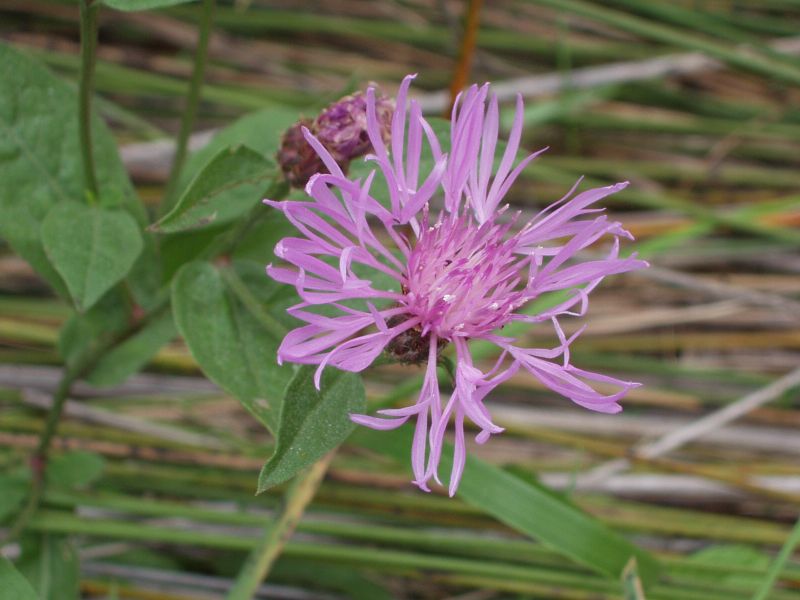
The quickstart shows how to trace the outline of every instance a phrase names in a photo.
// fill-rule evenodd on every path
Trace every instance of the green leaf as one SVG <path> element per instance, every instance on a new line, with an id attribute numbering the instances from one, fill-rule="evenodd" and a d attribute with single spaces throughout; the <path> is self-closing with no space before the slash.
<path id="1" fill-rule="evenodd" d="M 21 543 L 22 551 L 18 566 L 19 570 L 31 584 L 41 600 L 79 600 L 79 563 L 77 555 L 69 541 L 63 536 L 46 533 L 24 536 Z"/>
<path id="2" fill-rule="evenodd" d="M 103 4 L 115 9 L 128 12 L 133 11 L 140 11 L 167 7 L 194 1 L 195 0 L 101 0 Z"/>
<path id="3" fill-rule="evenodd" d="M 473 456 L 468 456 L 457 496 L 468 504 L 478 508 L 515 530 L 547 545 L 582 564 L 614 579 L 620 579 L 631 556 L 637 559 L 639 575 L 646 586 L 654 582 L 659 569 L 657 561 L 649 554 L 621 537 L 599 521 L 586 514 L 547 488 L 518 478 L 498 467 L 485 462 Z M 352 437 L 353 442 L 394 459 L 410 468 L 411 428 L 406 427 L 392 431 L 375 431 L 363 428 Z M 453 446 L 445 443 L 440 464 L 440 472 L 447 473 L 451 470 Z"/>
<path id="4" fill-rule="evenodd" d="M 283 329 L 278 318 L 286 318 L 284 304 L 277 305 L 276 315 L 271 312 L 270 299 L 265 293 L 253 301 L 257 306 L 246 307 L 219 269 L 206 262 L 193 262 L 184 266 L 176 275 L 172 287 L 172 301 L 175 321 L 192 354 L 208 377 L 239 400 L 259 421 L 272 431 L 276 431 L 284 391 L 294 372 L 294 366 L 279 366 L 276 360 L 277 350 Z M 279 298 L 285 288 L 269 281 L 262 271 L 261 284 Z M 253 315 L 260 307 L 266 315 Z"/>
<path id="5" fill-rule="evenodd" d="M 59 79 L 32 58 L 6 45 L 0 44 L 0 183 L 0 234 L 20 256 L 26 260 L 60 293 L 66 293 L 65 284 L 46 256 L 40 233 L 41 224 L 54 204 L 65 201 L 81 202 L 84 197 L 83 173 L 80 156 L 77 117 L 77 95 L 73 86 Z M 144 226 L 145 216 L 118 155 L 115 141 L 102 121 L 95 117 L 92 124 L 92 141 L 100 194 L 99 203 L 106 207 L 123 206 Z"/>
<path id="6" fill-rule="evenodd" d="M 129 272 L 142 249 L 143 244 L 138 225 L 129 214 L 119 210 L 112 210 L 70 202 L 62 202 L 49 211 L 41 227 L 42 240 L 47 256 L 65 282 L 78 310 L 83 311 L 95 304 L 109 289 Z"/>
<path id="7" fill-rule="evenodd" d="M 176 337 L 177 332 L 171 312 L 167 311 L 149 323 L 137 333 L 115 347 L 103 356 L 86 379 L 90 383 L 97 386 L 109 386 L 121 383 L 131 375 L 139 370 L 166 344 Z"/>
<path id="8" fill-rule="evenodd" d="M 296 109 L 270 107 L 246 115 L 218 132 L 207 145 L 190 155 L 181 173 L 179 189 L 185 189 L 193 178 L 224 149 L 242 145 L 257 152 L 266 159 L 274 160 L 284 131 L 300 118 Z"/>
<path id="9" fill-rule="evenodd" d="M 271 107 L 248 114 L 239 119 L 232 124 L 218 132 L 207 145 L 190 155 L 183 168 L 176 189 L 178 194 L 182 194 L 203 169 L 218 155 L 224 150 L 243 145 L 258 153 L 267 160 L 274 160 L 283 132 L 298 119 L 297 110 Z M 170 207 L 179 199 L 176 195 L 167 200 Z"/>
<path id="10" fill-rule="evenodd" d="M 234 147 L 244 145 L 260 154 L 265 160 L 274 160 L 283 132 L 299 118 L 296 110 L 272 107 L 254 112 L 243 117 L 217 133 L 207 145 L 189 156 L 182 170 L 173 195 L 166 199 L 165 208 L 171 209 L 205 167 L 224 150 Z M 207 227 L 199 230 L 163 235 L 161 241 L 161 254 L 167 280 L 182 265 L 198 256 L 212 241 L 220 228 Z"/>
<path id="11" fill-rule="evenodd" d="M 258 485 L 258 493 L 288 480 L 299 471 L 315 462 L 346 439 L 356 426 L 348 416 L 353 413 L 363 413 L 366 409 L 366 399 L 362 381 L 358 375 L 331 368 L 325 370 L 321 383 L 321 391 L 317 390 L 314 384 L 315 367 L 304 367 L 297 373 L 287 389 L 280 420 L 275 451 L 260 473 Z"/>
<path id="12" fill-rule="evenodd" d="M 687 563 L 717 566 L 729 568 L 742 567 L 750 569 L 761 569 L 766 573 L 771 561 L 770 555 L 756 548 L 744 545 L 724 544 L 709 546 L 692 554 L 688 559 Z M 732 570 L 719 572 L 702 573 L 703 578 L 711 581 L 716 585 L 729 585 L 744 589 L 750 589 L 762 578 L 750 572 L 739 572 Z"/>
<path id="13" fill-rule="evenodd" d="M 11 562 L 0 554 L 0 600 L 40 600 L 35 591 L 24 577 L 19 573 Z"/>
<path id="14" fill-rule="evenodd" d="M 162 233 L 170 233 L 203 228 L 213 224 L 227 223 L 234 220 L 248 211 L 260 201 L 276 171 L 274 163 L 266 159 L 259 153 L 245 146 L 239 146 L 223 150 L 208 163 L 192 182 L 171 211 L 156 223 L 151 226 L 150 230 Z"/>
<path id="15" fill-rule="evenodd" d="M 297 235 L 297 230 L 279 210 L 269 210 L 268 215 L 259 222 L 250 228 L 246 234 L 236 246 L 232 254 L 233 258 L 252 260 L 264 265 L 279 260 L 275 257 L 274 249 L 278 241 L 284 237 Z"/>
<path id="16" fill-rule="evenodd" d="M 222 226 L 213 226 L 202 229 L 160 236 L 160 251 L 162 262 L 164 281 L 170 281 L 180 268 L 189 262 L 194 260 L 220 235 L 224 235 L 226 227 Z"/>
<path id="17" fill-rule="evenodd" d="M 20 475 L 4 474 L 0 476 L 0 508 L 0 523 L 5 522 L 8 517 L 17 513 L 28 494 L 30 485 L 28 479 Z"/>
<path id="18" fill-rule="evenodd" d="M 101 477 L 105 468 L 105 461 L 102 456 L 86 451 L 76 450 L 55 457 L 50 460 L 47 467 L 47 482 L 65 488 L 85 488 Z"/>

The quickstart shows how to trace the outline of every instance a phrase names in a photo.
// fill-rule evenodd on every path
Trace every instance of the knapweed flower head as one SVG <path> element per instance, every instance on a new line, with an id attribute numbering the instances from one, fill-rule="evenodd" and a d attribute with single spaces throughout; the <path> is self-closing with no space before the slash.
<path id="1" fill-rule="evenodd" d="M 362 91 L 342 98 L 326 107 L 314 120 L 302 119 L 293 125 L 284 133 L 278 153 L 278 162 L 287 180 L 292 187 L 303 188 L 314 173 L 328 172 L 320 156 L 306 139 L 302 129 L 308 129 L 328 152 L 338 165 L 342 171 L 346 173 L 351 160 L 365 155 L 371 148 L 371 142 L 367 131 L 366 96 Z M 389 140 L 394 104 L 390 98 L 379 94 L 375 99 L 375 111 L 382 140 L 385 144 Z"/>
<path id="2" fill-rule="evenodd" d="M 430 479 L 438 480 L 438 467 L 448 426 L 453 421 L 455 448 L 448 492 L 454 495 L 465 464 L 465 422 L 475 425 L 478 444 L 503 430 L 492 421 L 484 400 L 493 389 L 524 368 L 549 389 L 590 410 L 612 413 L 620 410 L 619 400 L 636 384 L 584 370 L 571 364 L 569 348 L 580 331 L 567 339 L 557 320 L 562 315 L 584 315 L 590 291 L 606 276 L 644 267 L 646 263 L 633 257 L 619 257 L 619 238 L 632 236 L 595 206 L 601 199 L 626 187 L 626 183 L 574 193 L 576 188 L 523 224 L 501 203 L 518 175 L 541 151 L 514 164 L 522 133 L 522 100 L 518 97 L 514 123 L 496 169 L 499 122 L 498 102 L 487 85 L 471 87 L 459 97 L 452 111 L 449 154 L 445 153 L 416 101 L 407 101 L 411 75 L 401 84 L 391 124 L 391 142 L 384 142 L 373 89 L 366 93 L 367 132 L 375 153 L 367 158 L 377 166 L 364 180 L 348 180 L 333 157 L 308 129 L 305 134 L 329 172 L 311 177 L 306 188 L 310 201 L 265 202 L 280 209 L 298 230 L 298 236 L 281 239 L 274 253 L 290 266 L 268 266 L 267 273 L 277 281 L 294 285 L 302 301 L 288 311 L 305 324 L 287 334 L 278 351 L 278 360 L 317 365 L 317 384 L 325 366 L 357 372 L 366 368 L 384 351 L 403 362 L 419 362 L 426 368 L 420 394 L 412 406 L 380 410 L 377 416 L 351 415 L 355 423 L 381 430 L 397 428 L 413 418 L 416 422 L 411 454 L 414 483 L 427 492 Z M 548 349 L 526 348 L 502 329 L 514 322 L 553 324 L 558 344 Z M 482 339 L 499 347 L 499 357 L 490 369 L 474 364 L 469 341 Z M 455 360 L 453 390 L 449 397 L 440 394 L 437 367 L 443 352 L 453 352 Z M 570 289 L 567 299 L 537 314 L 524 311 L 527 304 L 545 293 Z M 610 252 L 602 259 L 580 260 L 577 254 L 604 237 L 611 239 Z M 377 177 L 383 179 L 391 200 L 385 207 L 372 194 Z M 433 166 L 422 173 L 423 145 L 433 158 Z M 596 391 L 596 382 L 612 392 Z"/>

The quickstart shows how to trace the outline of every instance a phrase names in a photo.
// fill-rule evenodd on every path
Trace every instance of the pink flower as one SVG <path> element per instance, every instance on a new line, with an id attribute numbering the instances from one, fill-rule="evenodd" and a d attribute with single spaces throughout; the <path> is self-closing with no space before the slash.
<path id="1" fill-rule="evenodd" d="M 375 154 L 366 158 L 378 166 L 364 181 L 347 179 L 332 156 L 308 131 L 304 133 L 330 172 L 313 176 L 306 187 L 310 201 L 265 202 L 282 210 L 300 234 L 279 241 L 275 254 L 292 267 L 268 265 L 267 273 L 277 281 L 294 284 L 302 301 L 288 312 L 306 323 L 286 335 L 278 351 L 278 360 L 318 365 L 316 382 L 325 366 L 358 372 L 366 368 L 384 351 L 403 362 L 425 363 L 425 379 L 416 403 L 405 408 L 380 410 L 379 416 L 351 415 L 355 423 L 382 430 L 397 428 L 413 417 L 417 423 L 410 457 L 416 485 L 427 492 L 430 478 L 438 479 L 438 466 L 449 421 L 455 424 L 455 452 L 449 484 L 450 495 L 455 494 L 465 463 L 464 423 L 468 419 L 479 431 L 476 438 L 480 444 L 503 429 L 494 424 L 484 402 L 489 393 L 523 367 L 550 389 L 591 410 L 609 413 L 621 411 L 618 401 L 636 384 L 579 369 L 570 363 L 569 347 L 578 334 L 567 339 L 556 320 L 560 315 L 584 315 L 590 291 L 606 276 L 648 266 L 641 259 L 618 257 L 619 237 L 632 238 L 618 222 L 610 221 L 594 204 L 626 186 L 627 182 L 574 194 L 575 189 L 516 230 L 516 218 L 500 221 L 507 206 L 499 206 L 517 176 L 541 151 L 531 155 L 514 165 L 522 131 L 522 99 L 518 98 L 514 124 L 497 169 L 493 169 L 499 124 L 498 99 L 488 95 L 488 85 L 474 86 L 460 96 L 452 113 L 450 154 L 445 154 L 416 102 L 406 100 L 411 76 L 399 88 L 388 147 L 382 138 L 373 89 L 367 91 L 367 129 Z M 502 326 L 516 321 L 553 324 L 559 342 L 553 349 L 531 349 L 518 346 L 514 338 L 502 335 Z M 440 396 L 437 367 L 443 349 L 452 344 L 456 359 L 454 389 L 448 399 Z M 494 367 L 485 372 L 474 364 L 468 344 L 473 339 L 490 341 L 501 351 Z M 526 303 L 549 291 L 574 290 L 568 300 L 535 316 L 519 311 Z M 576 254 L 606 235 L 613 241 L 609 254 L 601 260 L 575 261 Z M 390 206 L 384 207 L 370 193 L 375 176 L 383 177 L 390 192 Z M 423 143 L 427 144 L 435 160 L 430 172 L 420 173 Z M 613 385 L 617 390 L 607 395 L 592 388 L 592 381 Z M 395 281 L 388 289 L 377 281 Z"/>

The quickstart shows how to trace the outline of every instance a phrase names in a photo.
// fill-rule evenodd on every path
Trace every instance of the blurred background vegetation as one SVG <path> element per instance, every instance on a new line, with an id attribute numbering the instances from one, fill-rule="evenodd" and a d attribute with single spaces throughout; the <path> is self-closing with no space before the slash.
<path id="1" fill-rule="evenodd" d="M 526 97 L 525 147 L 552 149 L 525 172 L 508 199 L 526 215 L 563 195 L 581 174 L 586 185 L 631 180 L 631 187 L 610 199 L 611 211 L 637 236 L 636 248 L 654 268 L 610 279 L 594 293 L 588 329 L 573 347 L 574 363 L 645 383 L 628 396 L 624 414 L 610 417 L 586 413 L 549 393 L 522 372 L 490 400 L 494 417 L 508 432 L 472 452 L 524 479 L 538 479 L 663 560 L 662 575 L 647 598 L 670 600 L 727 600 L 752 597 L 766 580 L 773 558 L 789 536 L 800 505 L 798 366 L 800 359 L 800 2 L 793 0 L 496 0 L 482 6 L 470 82 L 492 81 L 506 101 L 520 90 Z M 144 372 L 113 388 L 77 387 L 55 446 L 63 462 L 76 461 L 62 490 L 49 492 L 31 526 L 52 549 L 50 571 L 58 584 L 80 567 L 80 588 L 86 598 L 222 598 L 280 494 L 253 495 L 258 471 L 271 450 L 268 435 L 238 404 L 203 378 L 184 345 L 176 339 L 157 354 Z M 558 598 L 578 600 L 639 597 L 636 588 L 603 579 L 470 504 L 416 491 L 402 464 L 348 444 L 335 457 L 324 482 L 257 598 Z M 445 0 L 219 1 L 214 13 L 205 83 L 191 147 L 200 148 L 216 130 L 257 109 L 313 117 L 324 105 L 372 80 L 391 94 L 404 74 L 417 72 L 416 89 L 429 115 L 444 113 L 459 54 L 468 3 Z M 193 3 L 149 12 L 101 11 L 96 77 L 97 107 L 116 133 L 126 165 L 144 201 L 157 202 L 169 175 L 170 139 L 179 128 L 203 6 Z M 42 425 L 41 399 L 59 380 L 58 329 L 69 313 L 28 266 L 3 246 L 0 259 L 0 461 L 15 466 L 35 444 Z M 79 67 L 78 10 L 72 1 L 0 0 L 0 37 L 75 83 Z M 367 374 L 367 397 L 375 402 L 411 394 L 407 367 L 380 367 Z M 800 563 L 788 560 L 769 599 L 800 598 Z M 16 510 L 20 495 L 8 487 L 0 499 L 0 515 Z M 525 335 L 533 346 L 552 347 L 551 333 L 543 327 Z M 250 254 L 270 259 L 263 239 Z M 277 141 L 280 131 L 263 131 L 263 136 Z"/>

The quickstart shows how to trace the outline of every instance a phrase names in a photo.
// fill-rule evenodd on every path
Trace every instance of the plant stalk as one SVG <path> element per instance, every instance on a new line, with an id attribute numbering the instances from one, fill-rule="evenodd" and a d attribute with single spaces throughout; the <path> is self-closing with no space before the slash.
<path id="1" fill-rule="evenodd" d="M 71 368 L 67 368 L 53 396 L 53 405 L 48 414 L 44 429 L 39 439 L 38 446 L 30 460 L 32 475 L 31 491 L 25 505 L 0 545 L 7 543 L 17 538 L 25 528 L 31 518 L 37 510 L 44 492 L 46 467 L 51 441 L 57 429 L 64 405 L 72 385 L 81 375 L 88 365 L 84 363 Z"/>
<path id="2" fill-rule="evenodd" d="M 262 537 L 249 555 L 227 596 L 227 600 L 249 600 L 270 571 L 275 561 L 292 535 L 300 518 L 316 492 L 335 453 L 333 450 L 304 472 L 297 476 L 285 494 L 282 506 L 278 513 L 276 520 L 268 524 Z"/>
<path id="3" fill-rule="evenodd" d="M 38 446 L 30 460 L 32 475 L 32 488 L 25 505 L 4 539 L 0 543 L 2 545 L 16 539 L 25 528 L 39 506 L 46 483 L 46 470 L 50 447 L 57 430 L 65 405 L 73 384 L 79 379 L 91 371 L 95 364 L 105 356 L 107 352 L 142 328 L 153 316 L 159 315 L 166 302 L 163 298 L 160 304 L 144 319 L 124 332 L 121 336 L 97 347 L 94 351 L 84 356 L 75 365 L 67 366 L 56 390 L 53 395 L 53 402 L 46 419 L 44 428 L 40 436 Z"/>
<path id="4" fill-rule="evenodd" d="M 93 93 L 98 27 L 97 19 L 98 7 L 92 0 L 80 0 L 80 49 L 81 59 L 79 89 L 79 135 L 84 176 L 84 185 L 91 203 L 97 202 L 99 194 L 92 149 L 91 126 L 91 105 Z"/>
<path id="5" fill-rule="evenodd" d="M 449 118 L 451 109 L 459 92 L 464 88 L 469 78 L 472 60 L 474 55 L 479 24 L 480 11 L 482 4 L 482 0 L 469 0 L 467 7 L 464 30 L 457 64 L 453 74 L 453 78 L 450 87 L 450 101 L 444 115 L 445 118 Z"/>
<path id="6" fill-rule="evenodd" d="M 174 202 L 173 195 L 186 157 L 188 146 L 188 141 L 194 125 L 201 96 L 208 55 L 208 47 L 213 21 L 216 0 L 203 0 L 199 26 L 198 39 L 195 53 L 192 73 L 186 98 L 186 102 L 181 119 L 180 129 L 176 142 L 176 148 L 160 211 L 160 214 L 165 214 Z"/>

